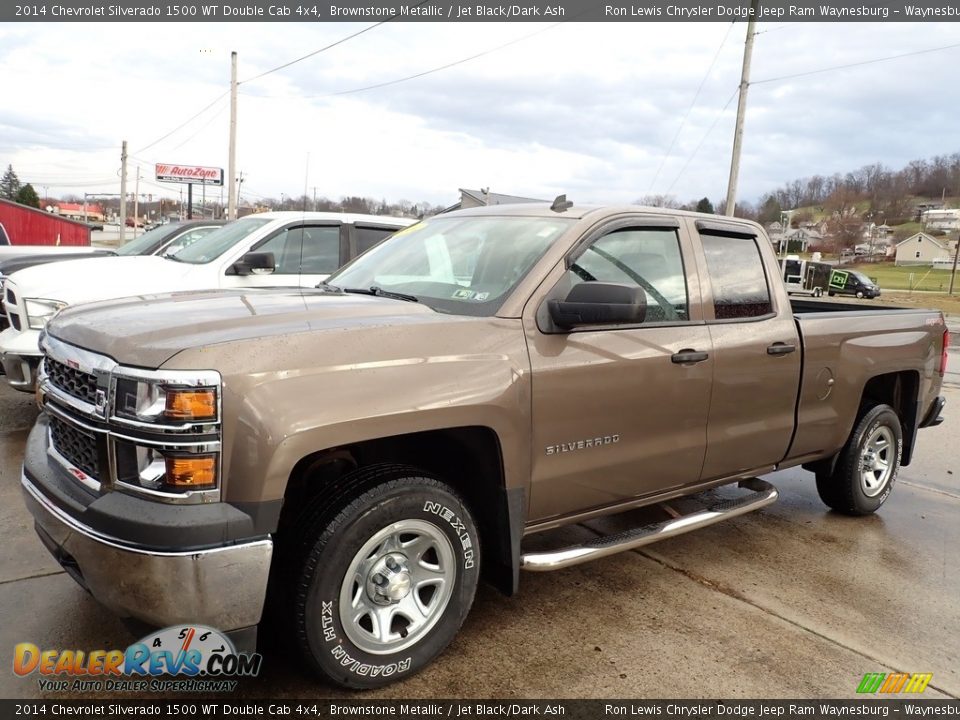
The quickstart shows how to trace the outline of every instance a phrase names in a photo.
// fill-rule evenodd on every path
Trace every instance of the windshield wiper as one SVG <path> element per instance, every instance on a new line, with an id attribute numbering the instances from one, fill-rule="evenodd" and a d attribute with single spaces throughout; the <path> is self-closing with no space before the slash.
<path id="1" fill-rule="evenodd" d="M 384 297 L 410 302 L 419 302 L 419 298 L 413 295 L 384 290 L 378 286 L 372 286 L 368 288 L 336 288 L 345 293 L 360 294 Z M 326 287 L 334 288 L 337 286 L 327 285 Z"/>

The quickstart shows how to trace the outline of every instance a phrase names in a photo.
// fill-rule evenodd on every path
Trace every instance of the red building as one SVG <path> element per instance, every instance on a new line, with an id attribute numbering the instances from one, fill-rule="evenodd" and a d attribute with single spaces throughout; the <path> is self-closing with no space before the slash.
<path id="1" fill-rule="evenodd" d="M 74 221 L 46 212 L 5 200 L 0 199 L 0 222 L 12 245 L 43 245 L 90 246 L 90 227 L 83 223 Z"/>

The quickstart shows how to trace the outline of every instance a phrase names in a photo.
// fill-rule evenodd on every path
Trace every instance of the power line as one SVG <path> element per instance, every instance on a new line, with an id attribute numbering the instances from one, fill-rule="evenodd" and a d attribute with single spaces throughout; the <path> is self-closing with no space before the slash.
<path id="1" fill-rule="evenodd" d="M 725 45 L 734 24 L 731 22 L 728 26 L 727 30 L 710 63 L 708 68 L 696 90 L 695 94 L 680 123 L 672 139 L 666 152 L 662 158 L 648 189 L 648 193 L 652 190 L 667 160 L 670 156 L 677 140 L 690 114 L 695 106 L 703 88 L 713 69 L 722 49 Z"/>
<path id="2" fill-rule="evenodd" d="M 238 85 L 252 82 L 265 76 L 286 68 L 346 42 L 352 39 L 370 31 L 394 19 L 396 16 L 390 18 L 371 25 L 361 30 L 305 55 L 285 63 L 252 77 L 242 81 L 238 82 Z M 413 7 L 418 7 L 428 1 L 424 1 Z"/>
<path id="3" fill-rule="evenodd" d="M 768 83 L 834 71 L 856 67 L 908 57 L 942 51 L 956 48 L 960 48 L 960 43 L 954 44 L 883 57 L 857 62 L 786 75 L 759 80 L 751 82 L 752 85 Z"/>
<path id="4" fill-rule="evenodd" d="M 216 113 L 194 133 L 188 137 L 175 147 L 171 149 L 171 152 L 177 150 L 184 145 L 192 140 L 209 126 L 216 120 L 224 114 L 228 107 L 229 106 L 225 105 Z"/>
<path id="5" fill-rule="evenodd" d="M 670 192 L 685 172 L 714 128 L 723 114 L 729 106 L 733 99 L 738 95 L 739 87 L 734 89 L 727 101 L 717 114 L 709 127 L 694 150 L 688 158 L 678 174 L 668 188 L 665 194 L 669 195 Z"/>
<path id="6" fill-rule="evenodd" d="M 366 86 L 359 87 L 325 94 L 309 96 L 301 96 L 301 99 L 321 99 L 358 93 L 398 84 L 439 72 L 493 53 L 523 41 L 564 24 L 564 22 L 559 22 L 551 25 L 497 46 L 488 49 L 476 54 L 436 67 L 407 76 Z M 245 93 L 248 97 L 271 98 L 290 96 L 252 95 Z"/>
<path id="7" fill-rule="evenodd" d="M 213 101 L 198 112 L 176 127 L 158 139 L 139 149 L 133 152 L 140 153 L 156 145 L 169 137 L 178 131 L 198 117 L 211 108 L 218 102 L 229 94 L 229 91 L 226 91 L 213 100 Z"/>

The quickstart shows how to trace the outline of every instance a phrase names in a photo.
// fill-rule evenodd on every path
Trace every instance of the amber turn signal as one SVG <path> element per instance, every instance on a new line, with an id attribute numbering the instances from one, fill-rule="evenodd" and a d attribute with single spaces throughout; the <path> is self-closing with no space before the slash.
<path id="1" fill-rule="evenodd" d="M 165 458 L 166 468 L 165 485 L 172 488 L 185 490 L 192 489 L 208 489 L 216 486 L 216 457 L 212 455 L 202 455 L 200 456 L 185 456 L 169 457 Z"/>
<path id="2" fill-rule="evenodd" d="M 211 389 L 193 390 L 185 390 L 167 389 L 165 393 L 165 407 L 164 416 L 170 419 L 192 421 L 209 420 L 215 420 L 217 415 L 215 390 Z"/>

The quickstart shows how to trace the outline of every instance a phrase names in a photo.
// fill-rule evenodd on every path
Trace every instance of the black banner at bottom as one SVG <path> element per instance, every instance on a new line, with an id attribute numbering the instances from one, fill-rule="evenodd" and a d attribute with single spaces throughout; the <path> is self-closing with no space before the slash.
<path id="1" fill-rule="evenodd" d="M 185 698 L 181 700 L 0 700 L 0 718 L 102 717 L 221 718 L 447 718 L 467 720 L 483 718 L 523 717 L 570 718 L 582 719 L 655 717 L 662 718 L 810 718 L 875 717 L 960 718 L 960 700 L 895 699 L 829 700 L 523 700 L 504 699 L 484 700 L 401 700 L 379 701 L 357 700 L 246 700 L 228 701 Z"/>

